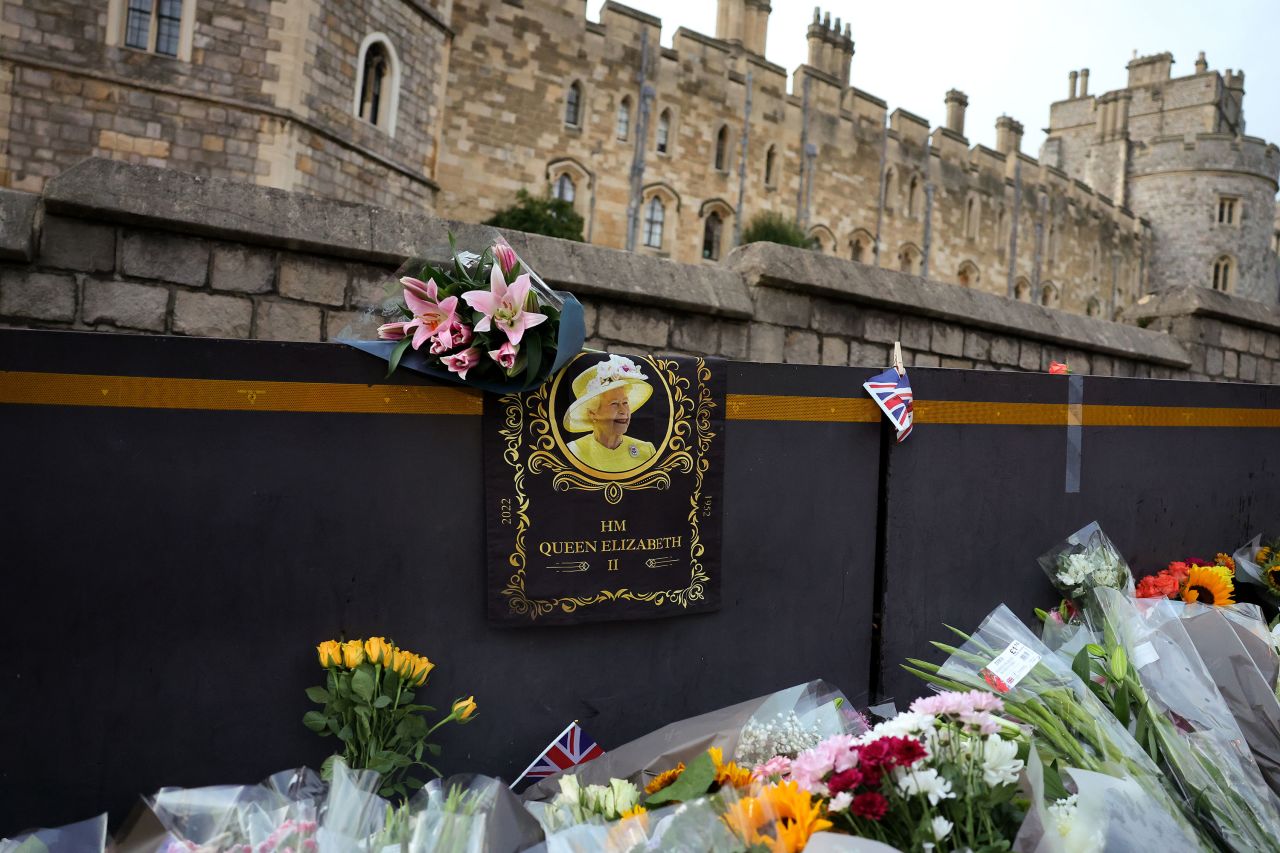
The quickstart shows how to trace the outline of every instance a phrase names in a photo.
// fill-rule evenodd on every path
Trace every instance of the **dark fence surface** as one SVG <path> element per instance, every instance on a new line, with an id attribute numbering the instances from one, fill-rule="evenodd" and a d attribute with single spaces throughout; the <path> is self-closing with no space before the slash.
<path id="1" fill-rule="evenodd" d="M 880 430 L 875 422 L 732 420 L 727 423 L 722 608 L 716 614 L 557 628 L 497 628 L 485 622 L 480 417 L 213 409 L 156 394 L 148 407 L 113 407 L 68 391 L 65 374 L 240 380 L 196 394 L 241 405 L 266 382 L 382 384 L 385 364 L 341 345 L 260 343 L 3 330 L 0 344 L 0 446 L 4 446 L 4 518 L 0 531 L 7 633 L 13 642 L 0 683 L 0 837 L 36 825 L 57 825 L 110 809 L 116 825 L 141 794 L 162 787 L 252 782 L 285 767 L 320 764 L 331 744 L 301 727 L 305 687 L 323 680 L 312 647 L 323 638 L 383 634 L 439 663 L 425 696 L 440 706 L 474 693 L 481 713 L 472 725 L 446 731 L 441 769 L 514 776 L 574 718 L 607 749 L 675 720 L 820 676 L 840 685 L 858 705 L 869 699 Z M 861 397 L 854 370 L 731 364 L 729 394 L 761 396 Z M 431 384 L 398 374 L 393 385 Z"/>

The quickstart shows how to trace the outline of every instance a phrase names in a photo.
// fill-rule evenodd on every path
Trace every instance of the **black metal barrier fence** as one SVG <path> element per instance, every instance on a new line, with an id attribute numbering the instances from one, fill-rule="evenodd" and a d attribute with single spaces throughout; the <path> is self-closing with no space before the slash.
<path id="1" fill-rule="evenodd" d="M 573 718 L 607 748 L 675 720 L 820 676 L 838 685 L 858 705 L 889 696 L 903 703 L 923 690 L 897 667 L 906 656 L 929 656 L 928 639 L 944 637 L 941 622 L 970 627 L 1002 600 L 1024 616 L 1055 598 L 1033 558 L 1095 517 L 1137 567 L 1154 567 L 1176 557 L 1228 550 L 1280 520 L 1280 387 L 914 369 L 918 426 L 898 447 L 860 388 L 872 369 L 731 363 L 728 376 L 722 610 L 699 616 L 570 627 L 498 628 L 484 620 L 480 396 L 401 374 L 386 382 L 380 362 L 340 346 L 0 330 L 0 440 L 5 501 L 0 533 L 7 642 L 0 690 L 0 835 L 110 811 L 117 825 L 138 797 L 162 787 L 255 781 L 278 769 L 321 762 L 330 745 L 302 727 L 306 686 L 322 681 L 313 646 L 328 637 L 384 634 L 436 661 L 428 702 L 474 694 L 482 714 L 443 738 L 442 769 L 513 777 Z M 429 389 L 403 405 L 404 385 Z"/>

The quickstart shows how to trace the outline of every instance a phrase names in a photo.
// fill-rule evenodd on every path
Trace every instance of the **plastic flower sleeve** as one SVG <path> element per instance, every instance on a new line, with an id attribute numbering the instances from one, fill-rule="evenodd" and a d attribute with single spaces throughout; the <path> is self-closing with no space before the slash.
<path id="1" fill-rule="evenodd" d="M 1127 598 L 1113 591 L 1102 591 L 1099 596 L 1110 637 L 1124 649 L 1134 666 L 1152 716 L 1151 735 L 1157 740 L 1161 753 L 1185 794 L 1223 844 L 1233 850 L 1280 850 L 1280 805 L 1263 780 L 1244 737 L 1180 619 L 1180 605 L 1162 600 Z"/>
<path id="2" fill-rule="evenodd" d="M 540 825 L 501 780 L 485 776 L 458 775 L 445 780 L 431 780 L 408 804 L 416 812 L 413 832 L 408 851 L 455 851 L 485 850 L 518 851 L 534 846 L 544 838 Z"/>
<path id="3" fill-rule="evenodd" d="M 376 794 L 381 781 L 378 773 L 366 770 L 353 770 L 339 758 L 332 763 L 332 776 L 316 836 L 320 853 L 338 853 L 362 844 L 382 831 L 386 825 L 390 803 Z"/>
<path id="4" fill-rule="evenodd" d="M 1235 580 L 1244 581 L 1261 588 L 1271 602 L 1280 604 L 1280 597 L 1266 580 L 1263 575 L 1263 568 L 1254 560 L 1262 544 L 1262 537 L 1260 533 L 1232 554 L 1236 569 Z"/>
<path id="5" fill-rule="evenodd" d="M 1096 522 L 1092 522 L 1069 536 L 1067 539 L 1038 558 L 1038 563 L 1056 589 L 1065 597 L 1077 602 L 1087 618 L 1091 620 L 1095 617 L 1091 594 L 1097 588 L 1119 589 L 1132 597 L 1135 590 L 1132 574 L 1126 562 Z"/>
<path id="6" fill-rule="evenodd" d="M 146 799 L 146 803 L 172 837 L 169 843 L 161 851 L 210 851 L 239 851 L 265 842 L 277 828 L 290 818 L 291 802 L 285 797 L 260 785 L 216 786 L 192 789 L 165 788 Z"/>
<path id="7" fill-rule="evenodd" d="M 0 853 L 100 853 L 106 848 L 108 815 L 105 813 L 94 818 L 60 827 L 40 829 L 18 835 L 10 839 L 0 839 Z"/>
<path id="8" fill-rule="evenodd" d="M 1188 850 L 1198 848 L 1197 833 L 1183 812 L 1180 798 L 1130 733 L 1072 670 L 1070 664 L 1046 648 L 1004 604 L 987 616 L 977 630 L 936 672 L 943 680 L 1001 695 L 1007 716 L 1033 728 L 1039 757 L 1058 768 L 1083 768 L 1117 778 L 1132 778 L 1180 830 L 1172 839 L 1182 838 Z"/>

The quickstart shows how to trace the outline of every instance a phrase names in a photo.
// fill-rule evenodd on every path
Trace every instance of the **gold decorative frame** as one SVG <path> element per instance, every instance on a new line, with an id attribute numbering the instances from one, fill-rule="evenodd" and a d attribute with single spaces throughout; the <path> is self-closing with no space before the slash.
<path id="1" fill-rule="evenodd" d="M 502 592 L 513 614 L 528 616 L 531 621 L 557 610 L 571 614 L 580 608 L 612 601 L 642 602 L 660 606 L 670 602 L 683 608 L 704 598 L 704 584 L 710 579 L 702 562 L 705 551 L 700 534 L 700 508 L 705 477 L 711 463 L 707 457 L 716 434 L 711 430 L 711 416 L 716 404 L 709 386 L 712 371 L 703 358 L 695 361 L 697 392 L 693 395 L 690 379 L 679 374 L 679 363 L 671 359 L 643 358 L 663 379 L 671 401 L 668 440 L 655 456 L 656 464 L 606 480 L 594 480 L 564 460 L 569 454 L 548 416 L 556 384 L 546 383 L 533 393 L 502 395 L 503 426 L 499 433 L 505 444 L 503 459 L 512 468 L 515 496 L 512 511 L 516 521 L 515 548 L 507 560 L 514 571 Z M 639 592 L 626 588 L 600 591 L 590 596 L 571 596 L 548 599 L 529 598 L 525 589 L 526 556 L 525 539 L 530 524 L 529 499 L 525 491 L 525 476 L 550 472 L 555 491 L 603 491 L 607 503 L 618 504 L 627 490 L 668 489 L 674 473 L 694 474 L 695 482 L 687 518 L 690 525 L 690 582 L 685 588 Z M 527 469 L 521 457 L 526 422 L 531 430 Z"/>

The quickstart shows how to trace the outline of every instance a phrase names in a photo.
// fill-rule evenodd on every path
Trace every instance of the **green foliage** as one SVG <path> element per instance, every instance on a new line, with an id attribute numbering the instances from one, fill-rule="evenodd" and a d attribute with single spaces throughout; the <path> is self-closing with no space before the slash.
<path id="1" fill-rule="evenodd" d="M 498 212 L 484 223 L 492 226 L 576 241 L 583 242 L 584 222 L 582 216 L 575 212 L 571 202 L 544 196 L 535 196 L 521 189 L 514 205 Z"/>
<path id="2" fill-rule="evenodd" d="M 813 242 L 805 233 L 798 223 L 782 214 L 774 212 L 761 212 L 752 217 L 743 232 L 741 242 L 744 244 L 754 242 L 769 242 L 804 248 L 813 248 Z"/>
<path id="3" fill-rule="evenodd" d="M 650 807 L 665 803 L 690 801 L 706 794 L 717 777 L 715 767 L 710 753 L 703 753 L 691 762 L 679 778 L 666 787 L 648 797 L 645 804 Z"/>

